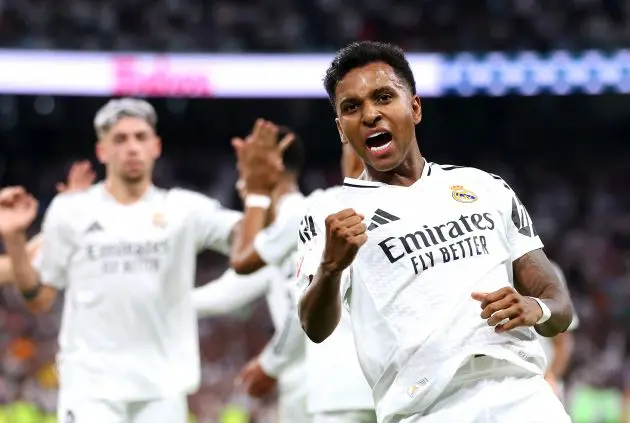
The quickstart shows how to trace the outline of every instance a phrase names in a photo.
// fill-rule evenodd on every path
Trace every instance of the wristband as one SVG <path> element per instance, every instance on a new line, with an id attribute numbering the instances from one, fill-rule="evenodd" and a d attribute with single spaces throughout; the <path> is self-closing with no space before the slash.
<path id="1" fill-rule="evenodd" d="M 542 311 L 542 315 L 538 321 L 537 320 L 536 325 L 538 325 L 544 323 L 550 319 L 551 317 L 551 312 L 549 308 L 543 301 L 538 298 L 534 297 L 529 297 L 536 301 L 540 307 Z"/>
<path id="2" fill-rule="evenodd" d="M 255 207 L 259 208 L 268 209 L 271 205 L 272 201 L 270 197 L 265 195 L 255 194 L 248 194 L 245 199 L 245 207 Z"/>
<path id="3" fill-rule="evenodd" d="M 31 301 L 35 299 L 38 295 L 42 288 L 42 285 L 39 281 L 36 286 L 30 289 L 26 290 L 21 290 L 21 294 L 25 301 Z"/>

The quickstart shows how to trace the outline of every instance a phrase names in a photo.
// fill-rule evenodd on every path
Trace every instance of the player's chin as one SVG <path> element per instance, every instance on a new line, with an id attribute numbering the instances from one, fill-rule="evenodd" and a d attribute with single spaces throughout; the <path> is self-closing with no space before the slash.
<path id="1" fill-rule="evenodd" d="M 389 154 L 387 155 L 380 155 L 376 157 L 369 155 L 367 157 L 367 164 L 373 169 L 379 172 L 387 172 L 391 171 L 395 169 L 399 166 L 401 161 L 397 154 Z"/>

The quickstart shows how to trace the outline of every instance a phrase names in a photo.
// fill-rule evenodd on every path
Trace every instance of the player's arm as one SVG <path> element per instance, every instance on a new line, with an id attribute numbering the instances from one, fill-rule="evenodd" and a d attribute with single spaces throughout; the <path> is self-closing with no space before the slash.
<path id="1" fill-rule="evenodd" d="M 568 292 L 563 285 L 549 260 L 542 249 L 537 249 L 520 257 L 513 262 L 514 284 L 517 291 L 523 295 L 540 299 L 549 309 L 552 314 L 547 321 L 535 326 L 537 333 L 547 337 L 553 337 L 567 330 L 571 323 L 573 316 L 573 308 Z"/>
<path id="2" fill-rule="evenodd" d="M 273 336 L 259 356 L 259 363 L 265 373 L 269 376 L 277 378 L 287 366 L 296 360 L 305 347 L 305 337 L 298 318 L 296 302 L 293 295 L 289 293 L 289 300 L 291 305 L 286 317 L 281 327 L 277 328 Z"/>
<path id="3" fill-rule="evenodd" d="M 302 327 L 310 339 L 316 343 L 320 343 L 333 333 L 341 318 L 342 307 L 341 288 L 344 277 L 349 277 L 344 272 L 352 263 L 360 247 L 367 241 L 366 228 L 363 222 L 363 216 L 359 215 L 352 209 L 347 209 L 327 217 L 325 223 L 326 230 L 322 237 L 312 233 L 313 239 L 304 245 L 305 252 L 298 267 L 298 277 L 307 285 L 299 301 L 299 314 Z M 312 217 L 306 216 L 306 220 L 313 221 Z M 319 229 L 315 227 L 315 232 L 319 234 Z"/>
<path id="4" fill-rule="evenodd" d="M 247 274 L 259 269 L 264 265 L 281 263 L 285 258 L 295 250 L 297 246 L 295 234 L 303 214 L 305 199 L 298 195 L 285 198 L 273 222 L 264 228 L 257 229 L 254 225 L 248 226 L 248 217 L 252 214 L 252 210 L 261 209 L 254 207 L 246 207 L 244 217 L 240 228 L 232 245 L 231 260 L 231 266 L 238 274 Z"/>
<path id="5" fill-rule="evenodd" d="M 239 229 L 242 213 L 225 208 L 217 201 L 206 196 L 192 192 L 184 191 L 182 197 L 182 201 L 186 203 L 190 214 L 187 223 L 193 225 L 193 232 L 195 239 L 196 246 L 198 251 L 209 249 L 229 256 L 230 245 Z"/>
<path id="6" fill-rule="evenodd" d="M 0 285 L 5 284 L 16 282 L 14 277 L 13 268 L 10 257 L 6 254 L 0 256 Z M 41 233 L 34 237 L 28 242 L 26 247 L 28 256 L 33 260 L 36 255 L 41 247 L 42 239 Z"/>
<path id="7" fill-rule="evenodd" d="M 553 360 L 550 364 L 548 370 L 555 378 L 562 379 L 570 363 L 574 348 L 574 340 L 573 333 L 569 331 L 560 334 L 552 338 L 553 346 L 555 352 Z"/>
<path id="8" fill-rule="evenodd" d="M 255 248 L 255 239 L 265 227 L 268 217 L 269 212 L 268 208 L 271 204 L 271 200 L 269 196 L 251 195 L 245 199 L 245 208 L 242 220 L 234 232 L 231 246 L 230 257 L 230 265 L 237 274 L 250 274 L 260 269 L 267 264 Z M 258 199 L 258 202 L 252 201 L 252 199 Z"/>
<path id="9" fill-rule="evenodd" d="M 239 276 L 233 270 L 229 269 L 219 279 L 210 282 L 200 287 L 194 289 L 192 296 L 193 300 L 193 304 L 197 313 L 198 317 L 206 317 L 227 314 L 238 310 L 264 295 L 268 287 L 270 275 L 264 269 L 249 276 Z"/>

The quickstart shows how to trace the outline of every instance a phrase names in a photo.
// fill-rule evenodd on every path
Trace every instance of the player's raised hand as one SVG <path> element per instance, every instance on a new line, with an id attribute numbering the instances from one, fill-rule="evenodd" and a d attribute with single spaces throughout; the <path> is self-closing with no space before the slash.
<path id="1" fill-rule="evenodd" d="M 488 326 L 494 326 L 497 333 L 505 332 L 518 327 L 534 326 L 541 317 L 543 312 L 536 300 L 519 294 L 513 287 L 505 287 L 491 293 L 483 293 L 475 292 L 471 294 L 472 298 L 480 302 L 481 311 L 481 319 L 487 319 Z M 506 319 L 510 319 L 501 325 L 500 323 Z"/>
<path id="2" fill-rule="evenodd" d="M 22 187 L 8 187 L 0 190 L 0 234 L 4 236 L 14 234 L 26 230 L 36 217 L 38 209 L 38 202 Z"/>
<path id="3" fill-rule="evenodd" d="M 240 177 L 245 181 L 249 192 L 269 194 L 276 185 L 285 169 L 282 158 L 285 151 L 294 140 L 294 134 L 287 134 L 282 140 L 278 141 L 279 127 L 271 122 L 259 118 L 253 127 L 252 132 L 245 140 L 233 139 L 232 143 L 237 155 Z"/>
<path id="4" fill-rule="evenodd" d="M 239 374 L 235 383 L 244 385 L 247 392 L 250 396 L 257 398 L 262 398 L 272 393 L 277 384 L 277 379 L 270 376 L 265 373 L 257 358 L 255 358 L 246 364 Z"/>
<path id="5" fill-rule="evenodd" d="M 56 184 L 56 188 L 59 193 L 82 191 L 90 187 L 94 182 L 96 178 L 96 174 L 92 168 L 91 163 L 87 160 L 86 160 L 73 163 L 69 172 L 66 184 L 62 182 Z"/>
<path id="6" fill-rule="evenodd" d="M 366 226 L 364 223 L 364 216 L 357 213 L 352 209 L 346 209 L 328 216 L 325 221 L 326 231 L 326 242 L 321 265 L 325 270 L 333 272 L 338 272 L 342 271 L 352 263 L 361 247 L 367 242 Z"/>

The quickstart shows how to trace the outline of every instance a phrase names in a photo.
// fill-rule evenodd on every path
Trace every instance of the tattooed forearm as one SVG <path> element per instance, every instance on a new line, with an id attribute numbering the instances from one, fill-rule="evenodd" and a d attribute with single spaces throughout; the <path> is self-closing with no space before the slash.
<path id="1" fill-rule="evenodd" d="M 538 333 L 544 336 L 551 337 L 565 331 L 569 326 L 572 320 L 573 312 L 571 301 L 568 292 L 559 279 L 550 262 L 542 250 L 538 249 L 528 253 L 513 262 L 514 280 L 516 290 L 523 295 L 536 297 L 544 301 L 551 311 L 552 315 L 548 321 L 535 327 Z"/>

